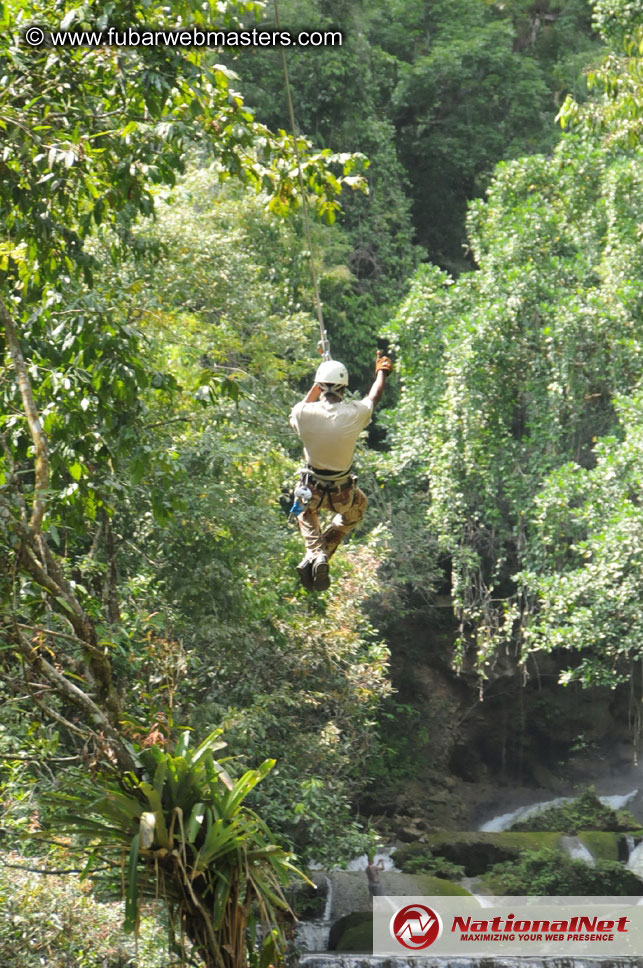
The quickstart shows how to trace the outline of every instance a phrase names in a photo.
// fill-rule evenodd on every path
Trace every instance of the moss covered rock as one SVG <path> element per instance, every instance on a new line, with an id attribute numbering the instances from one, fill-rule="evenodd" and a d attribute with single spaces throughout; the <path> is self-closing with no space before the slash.
<path id="1" fill-rule="evenodd" d="M 457 883 L 447 879 L 430 875 L 416 875 L 414 879 L 422 890 L 417 893 L 428 896 L 470 896 L 470 892 Z"/>
<path id="2" fill-rule="evenodd" d="M 427 858 L 427 870 L 430 874 L 436 858 L 441 858 L 461 868 L 467 876 L 478 876 L 488 870 L 492 865 L 514 859 L 522 852 L 530 849 L 535 850 L 545 846 L 555 850 L 559 847 L 560 835 L 556 833 L 525 833 L 455 832 L 431 833 L 424 836 L 422 841 L 404 845 L 393 854 L 394 863 L 403 871 L 420 871 L 423 856 Z"/>
<path id="3" fill-rule="evenodd" d="M 339 952 L 372 954 L 372 912 L 355 912 L 341 918 L 332 925 L 329 938 L 329 950 Z"/>
<path id="4" fill-rule="evenodd" d="M 626 854 L 626 849 L 624 843 L 624 835 L 615 832 L 595 831 L 579 831 L 578 838 L 583 845 L 587 847 L 595 860 L 617 861 L 627 859 Z"/>

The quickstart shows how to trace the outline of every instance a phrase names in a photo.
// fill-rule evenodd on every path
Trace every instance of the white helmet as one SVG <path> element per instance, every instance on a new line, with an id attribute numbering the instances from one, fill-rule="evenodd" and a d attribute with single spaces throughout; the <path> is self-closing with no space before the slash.
<path id="1" fill-rule="evenodd" d="M 348 373 L 345 366 L 341 362 L 333 360 L 328 360 L 321 363 L 316 372 L 315 377 L 315 383 L 322 384 L 329 386 L 332 391 L 337 391 L 342 389 L 348 385 Z"/>

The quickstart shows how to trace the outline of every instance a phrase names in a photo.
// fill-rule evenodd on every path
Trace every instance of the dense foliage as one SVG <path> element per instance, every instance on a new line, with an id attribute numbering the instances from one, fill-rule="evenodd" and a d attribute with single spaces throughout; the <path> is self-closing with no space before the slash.
<path id="1" fill-rule="evenodd" d="M 138 926 L 138 894 L 158 887 L 195 957 L 207 965 L 254 957 L 254 916 L 278 939 L 278 917 L 291 848 L 306 862 L 340 863 L 374 840 L 355 810 L 365 791 L 376 809 L 414 776 L 435 732 L 460 729 L 443 694 L 418 710 L 393 698 L 385 633 L 403 635 L 409 618 L 450 644 L 453 612 L 460 630 L 454 662 L 480 682 L 524 668 L 538 651 L 556 652 L 563 680 L 616 687 L 643 655 L 639 602 L 643 585 L 643 533 L 639 498 L 643 471 L 641 200 L 643 196 L 641 18 L 635 4 L 597 0 L 591 9 L 583 0 L 341 4 L 328 0 L 282 0 L 288 29 L 339 24 L 346 34 L 343 48 L 289 52 L 305 189 L 315 221 L 312 253 L 303 248 L 293 137 L 287 134 L 281 61 L 274 50 L 27 48 L 16 31 L 32 17 L 49 26 L 270 21 L 271 11 L 255 3 L 70 5 L 42 0 L 27 12 L 18 1 L 2 7 L 8 28 L 0 39 L 0 332 L 4 367 L 0 381 L 0 696 L 5 707 L 0 742 L 6 843 L 44 865 L 45 842 L 75 794 L 75 834 L 53 846 L 63 867 L 81 848 L 94 881 L 116 853 L 126 855 L 127 926 Z M 396 350 L 400 385 L 383 400 L 390 408 L 356 454 L 371 506 L 363 528 L 334 560 L 332 593 L 307 597 L 295 581 L 300 542 L 279 505 L 302 459 L 286 418 L 315 366 L 316 330 L 308 258 L 315 262 L 334 352 L 350 364 L 353 389 L 368 387 L 378 338 Z M 564 867 L 545 854 L 527 855 L 506 873 L 519 893 L 592 893 L 601 877 L 618 894 L 615 869 Z M 199 741 L 223 727 L 231 756 L 225 775 Z M 29 956 L 63 945 L 48 906 Z M 444 876 L 458 871 L 426 850 L 410 863 Z M 20 920 L 12 907 L 0 945 L 19 937 Z M 74 937 L 66 949 L 77 965 L 94 963 Z M 551 822 L 577 827 L 575 810 Z"/>
<path id="2" fill-rule="evenodd" d="M 200 528 L 206 495 L 219 513 L 209 542 L 227 547 L 239 570 L 225 568 L 225 551 L 208 564 L 225 586 L 218 603 L 226 609 L 236 600 L 240 614 L 251 595 L 236 594 L 246 577 L 248 549 L 261 547 L 254 524 L 247 547 L 236 546 L 236 535 L 250 520 L 233 522 L 229 464 L 255 493 L 237 430 L 228 431 L 228 459 L 215 446 L 212 426 L 264 419 L 248 387 L 245 412 L 237 379 L 273 354 L 275 383 L 285 378 L 280 353 L 298 359 L 302 324 L 292 311 L 274 343 L 268 326 L 273 315 L 297 303 L 298 293 L 253 289 L 259 271 L 249 259 L 246 276 L 235 280 L 236 258 L 229 277 L 211 265 L 187 298 L 205 298 L 212 275 L 233 282 L 217 305 L 222 317 L 199 317 L 217 346 L 214 360 L 207 359 L 207 347 L 172 366 L 158 346 L 165 308 L 177 320 L 186 309 L 180 293 L 142 292 L 143 282 L 167 247 L 167 241 L 137 228 L 139 217 L 152 214 L 159 185 L 174 186 L 192 151 L 203 168 L 213 163 L 216 185 L 233 173 L 259 192 L 265 209 L 283 214 L 300 206 L 292 140 L 258 125 L 230 84 L 232 75 L 223 66 L 208 67 L 198 52 L 144 47 L 120 52 L 69 48 L 28 50 L 14 30 L 26 20 L 19 6 L 6 7 L 13 31 L 4 33 L 0 58 L 8 79 L 0 98 L 3 152 L 0 208 L 7 233 L 1 244 L 3 355 L 0 485 L 2 573 L 3 696 L 28 712 L 10 736 L 7 793 L 20 786 L 20 763 L 27 763 L 32 830 L 40 825 L 37 789 L 80 782 L 61 765 L 53 779 L 31 720 L 56 722 L 62 754 L 50 762 L 82 764 L 109 785 L 145 781 L 145 754 L 176 749 L 175 712 L 189 716 L 188 692 L 176 695 L 184 681 L 203 712 L 193 726 L 210 731 L 238 701 L 245 709 L 256 695 L 243 683 L 237 696 L 229 686 L 240 675 L 240 628 L 201 659 L 204 676 L 184 680 L 189 656 L 177 636 L 189 610 L 197 627 L 194 599 L 200 583 L 179 590 L 188 562 L 167 559 L 174 587 L 159 562 L 150 578 L 151 529 L 177 521 L 177 545 L 188 522 L 186 492 L 196 462 L 215 461 L 214 487 L 194 494 L 192 534 Z M 247 919 L 255 916 L 269 929 L 278 929 L 258 885 L 257 851 L 278 859 L 266 827 L 261 846 L 247 824 L 234 842 L 226 883 L 236 885 L 229 902 L 209 918 L 203 905 L 177 908 L 180 925 L 203 964 L 221 964 L 233 933 L 233 958 L 245 959 Z M 348 631 L 337 651 L 337 701 L 312 727 L 322 759 L 336 747 L 333 717 L 345 696 L 366 710 L 381 691 L 385 651 Z M 312 153 L 303 137 L 298 147 L 312 209 L 332 222 L 341 185 L 360 186 L 355 156 Z M 154 15 L 165 26 L 169 16 L 205 19 L 202 4 L 169 10 L 128 5 L 69 10 L 62 26 L 101 27 L 110 18 L 137 22 Z M 229 672 L 217 676 L 228 703 L 203 706 L 211 669 L 228 662 Z M 249 642 L 265 643 L 257 597 L 246 612 Z M 229 25 L 252 5 L 213 5 L 210 13 Z M 258 321 L 257 339 L 246 338 L 241 325 L 225 339 L 226 311 L 237 321 L 245 308 L 248 333 Z M 277 444 L 265 490 L 291 465 Z M 53 3 L 31 11 L 46 26 L 59 24 L 61 13 Z M 195 422 L 199 430 L 174 442 L 165 427 Z M 251 741 L 241 747 L 250 765 L 261 760 L 262 751 Z M 343 791 L 339 780 L 332 816 L 341 825 Z M 314 787 L 321 769 L 314 765 L 297 783 Z M 274 515 L 267 539 L 276 547 L 280 528 Z M 26 809 L 17 809 L 10 819 L 24 832 Z M 218 868 L 218 856 L 204 860 L 202 876 Z M 83 799 L 75 825 L 91 822 Z M 180 869 L 166 871 L 167 884 L 181 881 Z M 127 925 L 137 924 L 130 890 Z M 331 806 L 317 808 L 322 829 Z M 316 693 L 319 668 L 314 665 L 309 679 Z M 178 344 L 192 339 L 189 320 Z M 326 671 L 327 658 L 323 641 L 319 661 Z M 244 732 L 231 714 L 229 728 Z M 220 404 L 216 420 L 205 410 Z M 276 797 L 272 814 L 283 821 Z M 55 813 L 42 822 L 57 828 Z M 294 635 L 286 618 L 285 642 Z M 307 809 L 296 802 L 295 820 Z M 130 881 L 137 867 L 130 855 Z M 297 343 L 288 346 L 289 327 Z"/>
<path id="3" fill-rule="evenodd" d="M 628 659 L 641 653 L 635 626 L 625 639 L 617 632 L 613 574 L 626 609 L 630 593 L 617 575 L 630 575 L 638 557 L 621 539 L 636 542 L 635 512 L 628 512 L 627 483 L 623 480 L 622 500 L 607 495 L 622 484 L 615 474 L 615 453 L 625 432 L 617 412 L 635 412 L 641 355 L 639 205 L 642 169 L 640 148 L 604 137 L 604 129 L 586 126 L 582 132 L 565 135 L 550 157 L 536 155 L 500 165 L 484 201 L 476 201 L 469 210 L 470 244 L 479 269 L 454 281 L 434 268 L 422 268 L 391 332 L 402 358 L 403 395 L 394 417 L 395 469 L 406 478 L 426 467 L 431 499 L 427 520 L 449 562 L 453 596 L 460 625 L 460 664 L 473 652 L 482 677 L 507 670 L 507 656 L 562 646 L 583 652 L 582 661 L 571 660 L 567 676 L 613 684 L 628 673 Z M 605 493 L 594 490 L 588 504 L 574 483 L 586 480 L 605 484 Z M 631 444 L 628 449 L 633 475 L 637 464 Z"/>
<path id="4" fill-rule="evenodd" d="M 520 896 L 637 896 L 641 889 L 641 880 L 632 872 L 616 861 L 599 860 L 594 865 L 562 856 L 556 851 L 543 849 L 525 851 L 519 860 L 494 865 L 485 877 L 485 885 L 489 892 Z"/>
<path id="5" fill-rule="evenodd" d="M 313 59 L 296 50 L 289 55 L 296 114 L 302 129 L 330 148 L 366 151 L 371 159 L 372 204 L 356 200 L 356 216 L 347 223 L 352 247 L 351 264 L 359 290 L 373 292 L 378 304 L 404 265 L 405 210 L 410 196 L 416 238 L 438 265 L 458 270 L 470 264 L 462 252 L 466 242 L 464 227 L 467 201 L 483 191 L 494 166 L 501 159 L 549 149 L 557 139 L 551 119 L 565 94 L 584 95 L 583 69 L 599 54 L 600 40 L 592 30 L 590 9 L 585 0 L 478 2 L 451 0 L 428 3 L 388 0 L 347 5 L 323 0 L 280 0 L 281 20 L 300 28 L 315 23 L 340 25 L 346 33 L 342 49 L 319 49 Z M 251 51 L 237 63 L 249 100 L 273 126 L 287 127 L 279 60 L 265 52 Z"/>
<path id="6" fill-rule="evenodd" d="M 132 968 L 167 968 L 176 961 L 168 950 L 165 927 L 156 905 L 145 911 L 140 921 L 138 938 L 124 934 L 122 930 L 123 916 L 122 903 L 97 900 L 88 881 L 81 882 L 78 874 L 70 872 L 66 855 L 58 873 L 41 873 L 42 868 L 35 865 L 30 866 L 19 853 L 4 855 L 4 863 L 0 870 L 0 898 L 4 918 L 0 929 L 0 957 L 4 968 L 41 968 L 44 962 L 49 968 Z"/>

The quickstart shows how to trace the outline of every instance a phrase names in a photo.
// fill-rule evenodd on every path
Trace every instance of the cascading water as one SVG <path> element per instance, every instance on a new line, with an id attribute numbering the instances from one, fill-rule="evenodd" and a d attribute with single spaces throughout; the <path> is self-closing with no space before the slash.
<path id="1" fill-rule="evenodd" d="M 329 922 L 331 917 L 333 896 L 333 887 L 331 879 L 325 875 L 323 879 L 327 887 L 327 892 L 325 906 L 323 916 L 323 921 Z"/>
<path id="2" fill-rule="evenodd" d="M 391 855 L 396 848 L 393 846 L 380 849 L 375 855 L 375 864 L 382 865 L 381 869 L 385 871 L 400 872 L 391 859 Z M 346 868 L 349 871 L 365 871 L 368 861 L 368 855 L 364 854 L 355 858 L 349 862 Z"/>
<path id="3" fill-rule="evenodd" d="M 298 950 L 305 952 L 325 952 L 328 947 L 329 936 L 332 923 L 331 918 L 333 899 L 333 884 L 330 876 L 323 874 L 319 879 L 326 885 L 326 897 L 322 918 L 310 921 L 298 921 L 295 933 L 295 943 Z"/>
<path id="4" fill-rule="evenodd" d="M 480 958 L 441 958 L 426 956 L 415 956 L 409 959 L 327 951 L 331 926 L 340 917 L 351 911 L 365 910 L 363 894 L 366 889 L 365 870 L 368 858 L 364 855 L 350 862 L 345 872 L 320 873 L 320 878 L 326 884 L 327 892 L 322 919 L 312 922 L 302 922 L 297 928 L 298 966 L 302 968 L 516 968 L 516 959 L 499 956 Z M 548 809 L 571 801 L 573 797 L 559 797 L 555 799 L 525 806 L 493 818 L 479 827 L 481 831 L 502 832 L 518 821 Z M 588 848 L 576 836 L 566 836 L 561 839 L 561 844 L 572 858 L 594 865 L 594 859 Z M 628 836 L 629 868 L 643 879 L 643 841 L 637 845 L 633 837 Z M 620 809 L 638 795 L 638 789 L 623 795 L 599 797 L 600 801 L 613 809 Z M 643 958 L 625 957 L 609 957 L 609 968 L 643 968 Z M 413 887 L 400 883 L 410 875 L 392 876 L 390 885 L 385 884 L 391 894 L 415 894 Z M 381 850 L 376 856 L 376 863 L 382 861 L 383 870 L 398 875 L 397 869 L 390 857 L 394 847 Z M 564 968 L 599 968 L 600 960 L 583 958 L 567 958 Z M 529 968 L 558 968 L 560 961 L 529 957 Z M 460 884 L 475 893 L 475 878 L 467 878 Z"/>
<path id="5" fill-rule="evenodd" d="M 499 815 L 484 823 L 479 827 L 479 831 L 494 832 L 500 832 L 510 829 L 513 824 L 555 807 L 571 802 L 574 797 L 559 797 L 548 801 L 544 801 L 521 807 L 511 812 Z M 623 795 L 599 796 L 598 798 L 602 804 L 616 810 L 621 809 L 639 793 L 638 789 Z"/>
<path id="6" fill-rule="evenodd" d="M 627 840 L 630 851 L 626 866 L 635 874 L 639 877 L 643 879 L 643 841 L 636 846 L 634 846 L 634 838 L 628 836 Z"/>
<path id="7" fill-rule="evenodd" d="M 593 856 L 589 849 L 582 843 L 578 836 L 561 836 L 560 841 L 561 845 L 572 859 L 583 861 L 591 866 L 595 866 L 595 861 Z"/>

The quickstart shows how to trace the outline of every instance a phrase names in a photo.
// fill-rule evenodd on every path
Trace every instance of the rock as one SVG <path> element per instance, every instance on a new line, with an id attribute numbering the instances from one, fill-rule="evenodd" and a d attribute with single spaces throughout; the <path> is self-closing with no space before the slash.
<path id="1" fill-rule="evenodd" d="M 546 767 L 540 763 L 536 763 L 531 766 L 531 771 L 533 778 L 539 787 L 558 793 L 562 792 L 563 785 L 559 779 Z"/>

